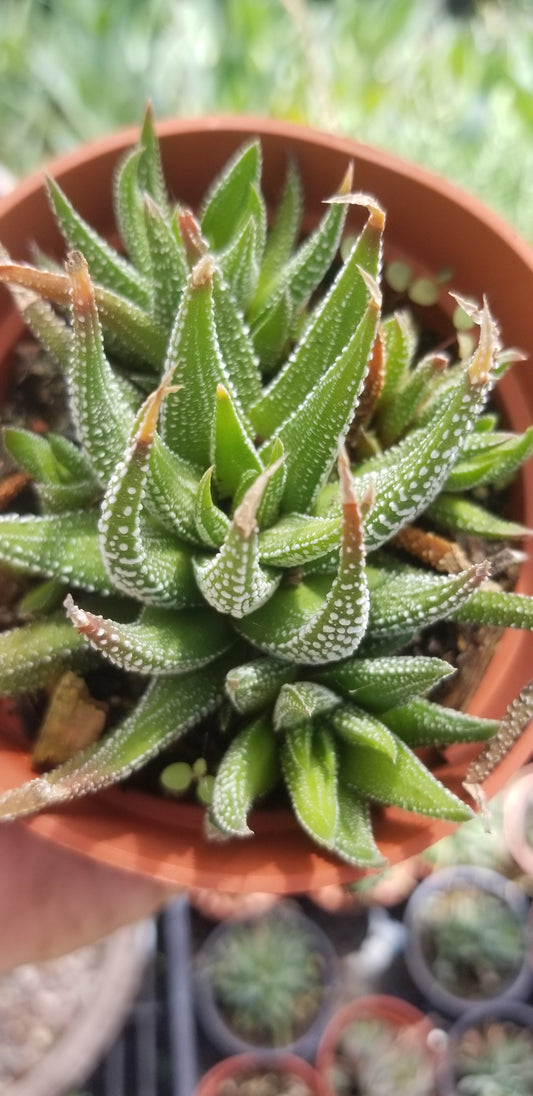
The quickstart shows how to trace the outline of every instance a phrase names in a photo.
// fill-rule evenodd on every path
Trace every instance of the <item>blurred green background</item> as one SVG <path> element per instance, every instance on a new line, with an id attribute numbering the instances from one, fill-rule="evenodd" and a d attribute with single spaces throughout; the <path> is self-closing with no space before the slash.
<path id="1" fill-rule="evenodd" d="M 51 156 L 122 125 L 139 121 L 146 98 L 151 98 L 158 116 L 232 112 L 259 113 L 301 121 L 381 146 L 429 166 L 476 193 L 511 220 L 526 237 L 533 238 L 533 0 L 292 0 L 75 0 L 0 0 L 0 162 L 17 176 L 30 171 Z"/>

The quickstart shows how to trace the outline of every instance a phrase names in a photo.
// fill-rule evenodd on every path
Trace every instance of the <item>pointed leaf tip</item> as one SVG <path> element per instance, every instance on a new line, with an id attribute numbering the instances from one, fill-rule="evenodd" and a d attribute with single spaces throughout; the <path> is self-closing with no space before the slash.
<path id="1" fill-rule="evenodd" d="M 202 234 L 199 223 L 190 209 L 184 208 L 178 212 L 178 224 L 180 233 L 188 260 L 192 267 L 208 250 L 208 245 Z"/>
<path id="2" fill-rule="evenodd" d="M 382 292 L 376 279 L 367 271 L 363 267 L 358 265 L 357 268 L 367 288 L 370 295 L 369 308 L 379 311 L 382 305 Z"/>
<path id="3" fill-rule="evenodd" d="M 234 523 L 245 539 L 249 539 L 256 530 L 256 517 L 267 483 L 283 464 L 283 456 L 270 465 L 259 475 L 248 489 L 242 501 L 235 511 L 234 516 Z"/>
<path id="4" fill-rule="evenodd" d="M 204 254 L 198 261 L 193 268 L 190 278 L 192 288 L 201 288 L 211 283 L 215 270 L 215 264 L 211 256 Z"/>
<path id="5" fill-rule="evenodd" d="M 73 250 L 68 255 L 65 264 L 65 270 L 69 279 L 73 306 L 77 309 L 84 311 L 93 306 L 94 302 L 94 291 L 89 272 L 89 268 L 84 256 L 79 250 Z"/>
<path id="6" fill-rule="evenodd" d="M 350 161 L 338 189 L 337 194 L 340 198 L 349 194 L 352 189 L 353 184 L 354 168 L 353 161 Z"/>
<path id="7" fill-rule="evenodd" d="M 369 213 L 369 220 L 378 230 L 383 231 L 386 219 L 386 212 L 374 196 L 364 192 L 343 191 L 342 183 L 338 193 L 325 201 L 325 204 L 335 204 L 354 205 L 366 207 Z"/>

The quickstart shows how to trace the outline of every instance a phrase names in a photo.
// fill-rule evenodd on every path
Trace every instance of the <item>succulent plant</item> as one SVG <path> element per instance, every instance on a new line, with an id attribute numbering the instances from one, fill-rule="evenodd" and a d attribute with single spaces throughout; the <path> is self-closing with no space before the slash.
<path id="1" fill-rule="evenodd" d="M 496 1017 L 490 1021 L 478 1021 L 464 1031 L 457 1041 L 455 1056 L 456 1089 L 458 1096 L 524 1096 L 531 1090 L 531 1071 L 533 1063 L 533 1038 L 530 1027 L 510 1019 Z"/>
<path id="2" fill-rule="evenodd" d="M 416 1024 L 394 1025 L 389 1021 L 369 1015 L 355 1019 L 342 1031 L 328 1079 L 333 1090 L 339 1096 L 355 1092 L 363 1096 L 388 1096 L 393 1092 L 399 1096 L 433 1096 L 435 1089 L 435 1063 L 428 1046 L 427 1032 Z"/>
<path id="3" fill-rule="evenodd" d="M 424 956 L 436 980 L 450 992 L 472 1000 L 493 996 L 516 976 L 523 962 L 524 954 L 524 928 L 518 913 L 507 904 L 503 898 L 475 885 L 458 884 L 456 888 L 431 895 L 425 910 L 420 930 Z"/>
<path id="4" fill-rule="evenodd" d="M 70 248 L 64 271 L 44 260 L 34 267 L 5 260 L 0 269 L 29 325 L 65 377 L 72 425 L 66 436 L 10 425 L 4 432 L 5 449 L 35 485 L 35 510 L 0 517 L 0 561 L 36 579 L 20 605 L 20 623 L 0 637 L 0 695 L 47 687 L 53 705 L 63 703 L 62 690 L 84 691 L 79 675 L 108 661 L 134 681 L 131 710 L 96 742 L 0 800 L 0 814 L 7 818 L 52 806 L 126 778 L 171 743 L 208 737 L 218 761 L 209 813 L 210 833 L 249 836 L 249 807 L 272 789 L 284 786 L 300 824 L 321 845 L 358 866 L 382 862 L 373 835 L 369 803 L 387 804 L 460 822 L 472 810 L 435 779 L 414 751 L 417 747 L 492 738 L 485 769 L 518 731 L 516 711 L 500 733 L 498 722 L 448 710 L 425 696 L 454 670 L 444 659 L 415 655 L 408 645 L 422 630 L 442 620 L 531 628 L 532 601 L 492 584 L 487 562 L 471 563 L 453 538 L 458 531 L 490 538 L 521 538 L 523 526 L 492 515 L 479 496 L 507 481 L 533 450 L 533 428 L 518 436 L 502 429 L 486 400 L 514 354 L 501 352 L 497 325 L 485 305 L 469 309 L 480 336 L 470 356 L 450 363 L 438 350 L 416 360 L 416 332 L 407 313 L 384 314 L 379 284 L 385 216 L 375 199 L 351 192 L 350 168 L 312 233 L 300 240 L 302 196 L 297 170 L 291 163 L 273 223 L 260 188 L 261 148 L 256 140 L 241 148 L 210 189 L 199 215 L 171 202 L 166 194 L 157 139 L 149 112 L 137 146 L 119 167 L 115 190 L 116 215 L 126 255 L 114 250 L 79 217 L 53 178 L 48 181 L 49 202 Z M 348 207 L 366 207 L 367 221 L 343 260 L 338 255 Z"/>
<path id="5" fill-rule="evenodd" d="M 330 992 L 332 975 L 326 956 L 309 922 L 289 906 L 280 904 L 260 916 L 219 926 L 199 956 L 199 974 L 209 988 L 209 993 L 226 1026 L 243 1041 L 270 1048 L 286 1046 L 294 1042 L 308 1030 L 317 1018 Z"/>

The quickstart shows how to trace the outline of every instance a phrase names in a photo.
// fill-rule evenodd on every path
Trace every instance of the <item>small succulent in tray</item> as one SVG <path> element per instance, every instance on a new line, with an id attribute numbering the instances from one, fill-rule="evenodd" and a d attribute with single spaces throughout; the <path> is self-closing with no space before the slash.
<path id="1" fill-rule="evenodd" d="M 334 957 L 313 924 L 291 907 L 279 904 L 261 916 L 227 923 L 217 927 L 199 955 L 199 974 L 208 996 L 226 1028 L 244 1043 L 269 1049 L 285 1047 L 298 1041 L 325 1015 L 330 1002 L 335 973 Z"/>
<path id="2" fill-rule="evenodd" d="M 338 1096 L 392 1096 L 434 1096 L 436 1084 L 435 1064 L 427 1044 L 427 1033 L 418 1029 L 416 1024 L 396 1026 L 380 1018 L 362 1017 L 352 1021 L 342 1033 L 328 1080 L 331 1087 Z"/>
<path id="3" fill-rule="evenodd" d="M 8 426 L 3 439 L 9 455 L 35 483 L 35 510 L 0 518 L 0 560 L 36 579 L 20 606 L 21 625 L 0 636 L 0 694 L 11 695 L 44 686 L 54 714 L 73 690 L 84 699 L 84 673 L 108 662 L 131 679 L 139 702 L 98 740 L 26 786 L 4 794 L 0 806 L 4 818 L 36 811 L 124 780 L 170 744 L 189 761 L 194 733 L 218 760 L 209 814 L 212 833 L 247 837 L 249 807 L 273 789 L 283 789 L 301 825 L 321 845 L 357 866 L 379 864 L 369 808 L 373 802 L 460 821 L 470 816 L 470 808 L 437 781 L 414 752 L 417 747 L 492 738 L 499 723 L 446 709 L 425 696 L 453 672 L 445 660 L 413 654 L 408 645 L 423 630 L 443 620 L 529 628 L 533 623 L 532 601 L 491 585 L 487 562 L 470 562 L 453 538 L 460 531 L 491 539 L 523 537 L 522 526 L 491 514 L 475 495 L 506 482 L 533 450 L 533 427 L 520 436 L 502 429 L 486 400 L 509 363 L 487 305 L 471 311 L 480 336 L 469 357 L 450 362 L 437 350 L 417 359 L 414 327 L 405 313 L 384 314 L 379 284 L 385 214 L 371 197 L 352 193 L 350 168 L 312 233 L 300 239 L 301 190 L 296 167 L 290 164 L 277 211 L 270 222 L 261 188 L 261 147 L 253 140 L 223 169 L 197 213 L 170 202 L 165 190 L 157 140 L 148 114 L 139 142 L 117 171 L 114 203 L 125 254 L 114 250 L 81 220 L 53 179 L 47 184 L 51 205 L 70 249 L 64 268 L 2 263 L 0 279 L 10 285 L 31 329 L 65 376 L 71 423 L 67 436 Z M 355 204 L 367 209 L 366 223 L 342 261 L 338 254 L 348 209 Z"/>
<path id="4" fill-rule="evenodd" d="M 454 1066 L 457 1096 L 489 1096 L 493 1093 L 499 1096 L 527 1096 L 531 1091 L 531 1081 L 533 1066 L 533 1036 L 531 1027 L 511 1019 L 495 1017 L 489 1021 L 472 1022 L 472 1026 L 463 1032 L 454 1049 Z"/>
<path id="5" fill-rule="evenodd" d="M 435 978 L 449 991 L 466 999 L 477 1000 L 493 996 L 506 987 L 518 973 L 524 961 L 524 929 L 518 913 L 500 897 L 478 886 L 458 883 L 457 888 L 435 893 L 428 902 L 421 928 L 423 952 Z"/>

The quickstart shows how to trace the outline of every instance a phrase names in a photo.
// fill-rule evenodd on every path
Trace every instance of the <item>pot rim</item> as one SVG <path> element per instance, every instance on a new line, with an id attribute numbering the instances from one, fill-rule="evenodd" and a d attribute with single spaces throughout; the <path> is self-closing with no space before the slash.
<path id="1" fill-rule="evenodd" d="M 192 1096 L 217 1096 L 218 1090 L 216 1086 L 227 1077 L 235 1074 L 257 1069 L 292 1073 L 301 1078 L 309 1087 L 313 1096 L 327 1096 L 327 1092 L 323 1081 L 317 1070 L 309 1063 L 294 1053 L 282 1052 L 265 1057 L 261 1051 L 251 1051 L 229 1056 L 216 1063 L 199 1081 Z"/>

